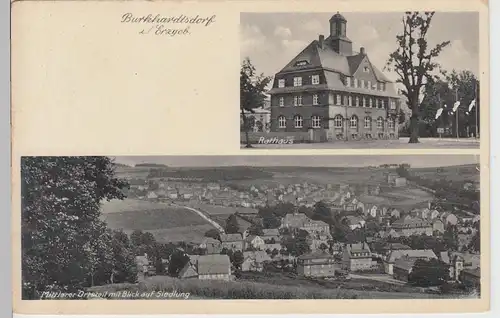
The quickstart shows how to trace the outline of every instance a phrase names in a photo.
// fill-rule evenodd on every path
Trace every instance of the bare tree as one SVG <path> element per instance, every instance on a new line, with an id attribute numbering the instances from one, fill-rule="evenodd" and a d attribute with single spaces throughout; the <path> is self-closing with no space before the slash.
<path id="1" fill-rule="evenodd" d="M 420 92 L 426 81 L 434 76 L 433 71 L 440 65 L 433 61 L 450 42 L 449 40 L 438 44 L 432 49 L 428 48 L 427 34 L 435 12 L 406 12 L 402 20 L 403 28 L 403 35 L 397 35 L 398 48 L 390 54 L 386 67 L 389 71 L 394 71 L 399 77 L 396 82 L 401 83 L 406 87 L 401 92 L 408 100 L 408 106 L 411 110 L 410 125 L 410 131 L 411 131 L 409 143 L 418 143 L 419 131 L 419 119 L 421 107 L 425 107 L 419 100 Z"/>

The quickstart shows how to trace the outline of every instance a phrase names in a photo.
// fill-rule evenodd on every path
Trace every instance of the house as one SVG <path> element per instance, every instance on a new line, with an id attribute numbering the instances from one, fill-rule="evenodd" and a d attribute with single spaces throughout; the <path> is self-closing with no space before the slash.
<path id="1" fill-rule="evenodd" d="M 345 246 L 342 259 L 342 263 L 343 269 L 354 271 L 358 271 L 370 269 L 372 265 L 372 258 L 371 251 L 367 243 L 362 242 L 364 243 L 348 244 Z"/>
<path id="2" fill-rule="evenodd" d="M 390 252 L 384 261 L 384 270 L 386 274 L 393 275 L 393 268 L 396 261 L 401 258 L 406 256 L 407 258 L 428 260 L 433 259 L 437 259 L 437 257 L 432 250 L 428 249 L 429 250 L 394 250 Z"/>
<path id="3" fill-rule="evenodd" d="M 446 226 L 451 225 L 456 226 L 458 223 L 458 219 L 454 214 L 446 212 L 445 212 L 440 215 L 440 218 L 445 225 Z"/>
<path id="4" fill-rule="evenodd" d="M 364 227 L 365 223 L 366 223 L 364 219 L 361 218 L 356 216 L 349 215 L 344 218 L 347 225 L 348 226 L 349 226 L 351 230 L 355 230 L 355 229 Z"/>
<path id="5" fill-rule="evenodd" d="M 190 255 L 190 259 L 186 264 L 181 270 L 178 275 L 179 278 L 183 279 L 198 278 L 197 265 L 198 257 L 191 257 Z"/>
<path id="6" fill-rule="evenodd" d="M 432 226 L 433 234 L 436 230 L 437 231 L 440 233 L 444 233 L 445 229 L 444 230 L 444 225 L 442 221 L 438 219 L 436 219 L 432 222 Z"/>
<path id="7" fill-rule="evenodd" d="M 435 219 L 439 217 L 441 213 L 440 212 L 436 210 L 432 210 L 430 214 L 430 218 L 431 220 Z"/>
<path id="8" fill-rule="evenodd" d="M 403 236 L 419 235 L 424 234 L 430 236 L 433 234 L 433 228 L 431 224 L 427 221 L 419 218 L 413 218 L 405 218 L 397 220 L 391 224 L 391 228 L 395 230 L 399 234 Z"/>
<path id="9" fill-rule="evenodd" d="M 210 255 L 203 255 L 198 258 L 197 265 L 198 278 L 201 280 L 231 280 L 231 265 L 229 257 L 227 255 L 214 254 Z"/>
<path id="10" fill-rule="evenodd" d="M 306 221 L 308 219 L 306 215 L 301 213 L 288 213 L 290 214 L 286 214 L 282 221 L 281 227 L 284 228 L 301 228 L 302 226 Z"/>
<path id="11" fill-rule="evenodd" d="M 221 189 L 221 188 L 220 184 L 216 183 L 208 183 L 206 187 L 208 189 L 206 190 L 215 191 L 220 191 Z"/>
<path id="12" fill-rule="evenodd" d="M 265 263 L 267 262 L 271 262 L 271 259 L 269 255 L 264 251 L 247 251 L 243 253 L 243 256 L 244 260 L 241 266 L 241 270 L 244 271 L 256 271 L 261 272 L 263 269 Z"/>
<path id="13" fill-rule="evenodd" d="M 399 210 L 395 209 L 392 209 L 390 213 L 390 216 L 395 218 L 397 219 L 401 218 L 401 214 Z"/>
<path id="14" fill-rule="evenodd" d="M 463 259 L 463 267 L 467 269 L 474 269 L 480 267 L 480 254 L 474 254 L 467 252 L 463 252 L 465 253 L 457 252 L 445 251 L 440 253 L 440 258 L 445 264 L 452 265 L 453 261 L 454 258 L 458 256 L 462 259 Z"/>
<path id="15" fill-rule="evenodd" d="M 323 134 L 327 140 L 353 140 L 379 138 L 398 138 L 399 125 L 392 115 L 398 114 L 400 99 L 394 84 L 371 62 L 365 49 L 361 46 L 359 54 L 352 51 L 352 43 L 347 36 L 347 20 L 338 12 L 330 18 L 330 36 L 319 35 L 318 39 L 312 41 L 280 71 L 275 75 L 271 91 L 271 132 L 306 132 L 310 128 Z M 309 107 L 288 107 L 303 105 Z"/>
<path id="16" fill-rule="evenodd" d="M 403 257 L 396 260 L 393 265 L 393 275 L 394 279 L 403 281 L 408 282 L 409 280 L 409 275 L 411 274 L 414 264 L 415 263 L 417 259 L 415 258 L 410 258 L 406 256 L 403 256 Z"/>
<path id="17" fill-rule="evenodd" d="M 406 186 L 407 183 L 407 179 L 403 177 L 399 177 L 395 179 L 394 184 L 395 187 L 402 187 Z"/>
<path id="18" fill-rule="evenodd" d="M 234 233 L 236 234 L 221 234 L 220 237 L 221 244 L 223 249 L 225 248 L 231 250 L 238 250 L 243 251 L 244 246 L 242 235 L 238 233 Z"/>
<path id="19" fill-rule="evenodd" d="M 219 254 L 222 250 L 222 245 L 220 241 L 210 237 L 204 237 L 202 241 L 199 246 L 200 248 L 205 249 L 207 254 Z"/>
<path id="20" fill-rule="evenodd" d="M 323 252 L 317 251 L 313 252 L 299 256 L 297 260 L 297 274 L 301 276 L 308 277 L 331 277 L 335 275 L 335 271 L 337 267 L 335 264 L 335 261 L 333 255 Z"/>
<path id="21" fill-rule="evenodd" d="M 367 215 L 368 213 L 371 217 L 375 218 L 377 216 L 378 210 L 377 206 L 373 205 L 375 206 L 373 206 L 369 209 Z"/>
<path id="22" fill-rule="evenodd" d="M 263 229 L 262 232 L 261 238 L 265 240 L 265 241 L 269 240 L 274 239 L 275 242 L 279 242 L 280 240 L 280 236 L 279 229 Z"/>
<path id="23" fill-rule="evenodd" d="M 387 243 L 382 249 L 382 251 L 384 255 L 385 256 L 389 255 L 392 251 L 405 250 L 411 250 L 411 247 L 400 243 Z"/>
<path id="24" fill-rule="evenodd" d="M 154 191 L 150 191 L 149 193 L 148 191 L 147 198 L 150 199 L 157 199 L 158 197 L 158 196 Z"/>
<path id="25" fill-rule="evenodd" d="M 320 221 L 310 220 L 312 219 L 306 218 L 304 222 L 300 229 L 306 230 L 308 232 L 313 235 L 329 235 L 329 226 L 326 222 Z"/>
<path id="26" fill-rule="evenodd" d="M 264 250 L 265 248 L 265 243 L 263 239 L 259 236 L 253 235 L 249 235 L 245 240 L 245 244 L 244 248 L 246 249 L 251 248 L 259 250 Z"/>

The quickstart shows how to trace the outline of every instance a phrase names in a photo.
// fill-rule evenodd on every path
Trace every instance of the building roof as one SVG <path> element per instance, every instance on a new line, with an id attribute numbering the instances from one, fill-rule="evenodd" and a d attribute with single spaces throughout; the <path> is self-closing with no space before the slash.
<path id="1" fill-rule="evenodd" d="M 437 258 L 437 257 L 433 251 L 429 249 L 425 250 L 396 250 L 391 252 L 387 257 L 386 261 L 390 263 L 394 263 L 396 260 L 406 256 L 410 258 L 420 258 L 433 259 Z"/>
<path id="2" fill-rule="evenodd" d="M 365 61 L 369 63 L 377 80 L 381 82 L 392 83 L 387 77 L 371 63 L 366 53 L 359 53 L 348 56 L 343 55 L 336 52 L 331 45 L 332 38 L 329 35 L 323 42 L 323 47 L 320 47 L 319 40 L 313 40 L 293 59 L 276 75 L 305 69 L 315 69 L 320 68 L 325 69 L 326 84 L 316 85 L 310 85 L 312 89 L 328 89 L 335 90 L 340 89 L 356 93 L 367 93 L 378 96 L 388 96 L 400 98 L 393 85 L 387 85 L 385 91 L 380 91 L 366 88 L 346 87 L 335 73 L 341 74 L 347 76 L 353 76 L 361 64 Z M 274 87 L 269 93 L 282 93 L 291 92 L 298 87 L 288 87 L 278 88 Z M 306 65 L 301 66 L 295 65 L 300 61 L 307 61 Z M 303 91 L 307 89 L 306 85 L 297 88 Z"/>
<path id="3" fill-rule="evenodd" d="M 440 253 L 440 258 L 443 262 L 447 264 L 451 264 L 456 257 L 460 258 L 463 260 L 464 266 L 465 267 L 472 269 L 480 267 L 480 255 L 478 254 L 473 254 L 466 252 L 467 253 L 453 252 L 449 252 L 445 251 Z"/>
<path id="4" fill-rule="evenodd" d="M 359 224 L 365 220 L 360 217 L 352 215 L 348 215 L 344 218 L 347 220 L 349 226 L 350 225 L 354 225 Z"/>
<path id="5" fill-rule="evenodd" d="M 368 244 L 364 242 L 361 243 L 349 244 L 346 245 L 347 252 L 349 253 L 349 254 L 351 258 L 364 257 L 369 257 L 371 256 L 371 252 L 370 248 Z M 366 253 L 370 254 L 369 256 L 363 255 L 364 256 L 358 255 L 354 255 L 358 253 Z"/>
<path id="6" fill-rule="evenodd" d="M 198 274 L 202 275 L 207 274 L 229 274 L 230 270 L 230 261 L 227 255 L 212 254 L 210 255 L 203 255 L 198 258 Z"/>
<path id="7" fill-rule="evenodd" d="M 404 228 L 423 227 L 427 227 L 431 226 L 429 222 L 426 221 L 419 218 L 408 217 L 404 217 L 406 218 L 399 219 L 392 223 L 390 227 L 399 228 Z"/>
<path id="8" fill-rule="evenodd" d="M 220 237 L 221 242 L 227 242 L 242 241 L 242 235 L 239 233 L 236 233 L 232 234 L 221 234 Z"/>
<path id="9" fill-rule="evenodd" d="M 279 235 L 279 230 L 277 229 L 264 229 L 262 230 L 263 234 L 262 236 L 279 236 L 280 234 Z"/>
<path id="10" fill-rule="evenodd" d="M 248 251 L 243 253 L 244 259 L 251 258 L 249 259 L 253 259 L 257 262 L 260 263 L 266 261 L 270 261 L 272 260 L 270 256 L 264 251 Z"/>
<path id="11" fill-rule="evenodd" d="M 311 259 L 323 259 L 327 258 L 329 259 L 334 257 L 332 255 L 325 252 L 319 251 L 315 251 L 310 253 L 300 255 L 300 256 L 297 258 L 302 260 Z"/>
<path id="12" fill-rule="evenodd" d="M 417 259 L 415 258 L 407 258 L 403 257 L 396 260 L 394 264 L 394 268 L 399 268 L 409 272 L 413 267 L 414 264 Z"/>
<path id="13" fill-rule="evenodd" d="M 385 251 L 386 250 L 411 250 L 411 247 L 400 243 L 389 243 L 384 246 Z"/>
<path id="14" fill-rule="evenodd" d="M 220 244 L 220 241 L 211 237 L 206 237 L 202 240 L 201 244 Z"/>
<path id="15" fill-rule="evenodd" d="M 478 278 L 480 278 L 480 267 L 473 269 L 465 269 L 461 272 L 464 273 L 466 273 L 470 275 L 474 276 Z"/>
<path id="16" fill-rule="evenodd" d="M 184 278 L 197 277 L 198 275 L 198 274 L 195 268 L 192 263 L 188 262 L 181 270 L 178 275 L 179 278 Z"/>

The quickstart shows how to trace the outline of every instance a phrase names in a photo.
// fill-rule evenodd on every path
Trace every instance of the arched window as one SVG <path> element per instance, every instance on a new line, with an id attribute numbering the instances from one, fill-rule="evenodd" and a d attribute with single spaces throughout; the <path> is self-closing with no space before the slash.
<path id="1" fill-rule="evenodd" d="M 285 116 L 282 116 L 282 115 L 278 117 L 278 122 L 279 128 L 286 128 L 286 120 Z"/>
<path id="2" fill-rule="evenodd" d="M 364 128 L 366 128 L 371 129 L 371 125 L 372 121 L 371 117 L 365 117 L 364 120 Z"/>
<path id="3" fill-rule="evenodd" d="M 378 117 L 377 120 L 377 128 L 382 129 L 384 126 L 384 121 L 382 117 Z"/>
<path id="4" fill-rule="evenodd" d="M 349 96 L 348 99 L 348 106 L 352 106 L 352 96 Z"/>
<path id="5" fill-rule="evenodd" d="M 353 128 L 357 128 L 358 120 L 357 116 L 353 115 L 350 119 L 350 127 Z"/>
<path id="6" fill-rule="evenodd" d="M 302 128 L 303 126 L 303 120 L 302 116 L 298 115 L 297 115 L 295 116 L 294 117 L 294 122 L 295 128 Z"/>
<path id="7" fill-rule="evenodd" d="M 355 97 L 355 104 L 356 106 L 360 106 L 360 104 L 359 97 Z"/>
<path id="8" fill-rule="evenodd" d="M 343 126 L 343 117 L 340 115 L 336 115 L 334 118 L 334 127 L 337 128 L 342 128 Z"/>
<path id="9" fill-rule="evenodd" d="M 315 128 L 321 128 L 321 118 L 318 116 L 312 116 L 311 119 L 312 123 L 312 127 Z"/>

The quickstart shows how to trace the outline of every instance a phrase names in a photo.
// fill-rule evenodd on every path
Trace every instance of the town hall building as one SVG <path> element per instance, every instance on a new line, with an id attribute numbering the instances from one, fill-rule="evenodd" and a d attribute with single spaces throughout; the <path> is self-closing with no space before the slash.
<path id="1" fill-rule="evenodd" d="M 347 37 L 346 20 L 341 14 L 337 13 L 330 18 L 330 35 L 325 38 L 323 34 L 313 41 L 280 71 L 275 75 L 272 89 L 268 92 L 271 96 L 271 132 L 304 132 L 312 130 L 324 134 L 328 140 L 393 139 L 398 139 L 398 123 L 397 116 L 400 105 L 400 98 L 393 83 L 378 69 L 370 61 L 367 53 L 362 46 L 359 53 L 353 52 L 351 40 Z"/>

